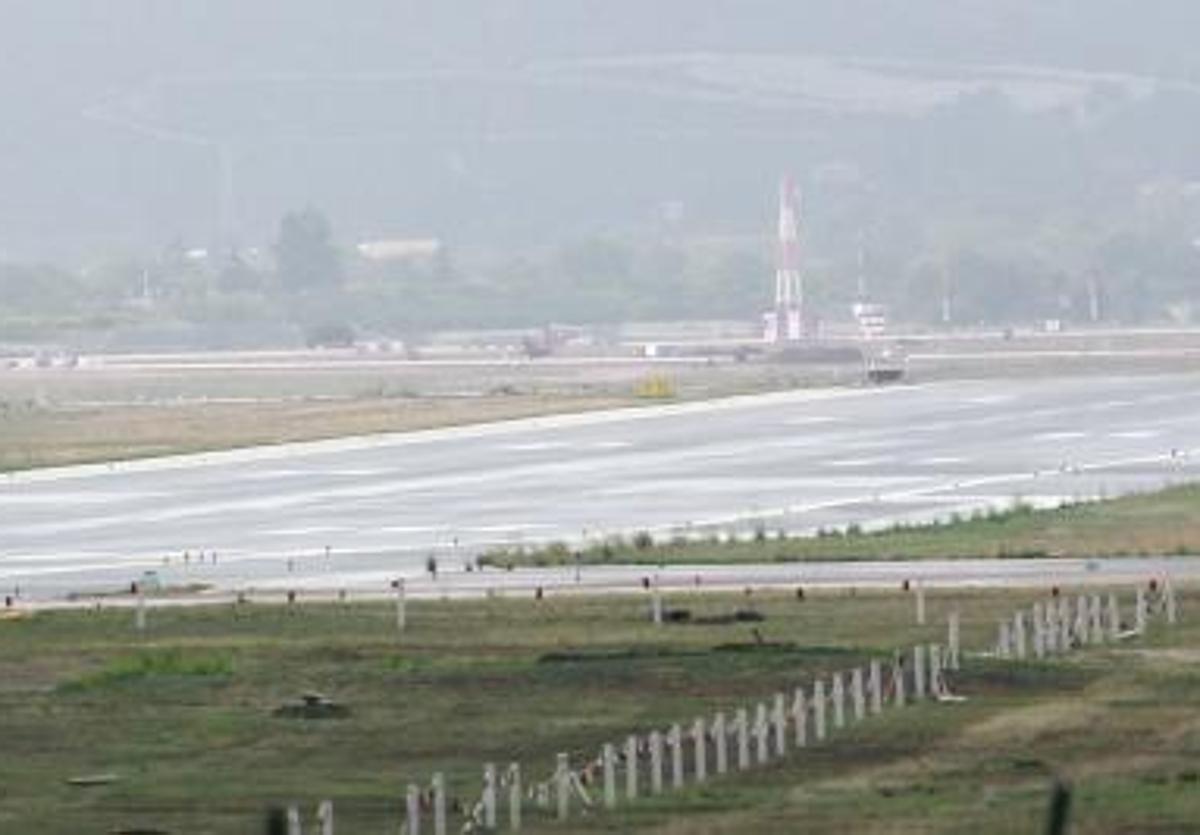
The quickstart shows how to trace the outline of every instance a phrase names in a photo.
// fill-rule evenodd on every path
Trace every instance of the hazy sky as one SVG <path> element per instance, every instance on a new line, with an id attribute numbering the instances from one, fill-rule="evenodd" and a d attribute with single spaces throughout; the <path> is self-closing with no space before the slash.
<path id="1" fill-rule="evenodd" d="M 1188 0 L 1132 4 L 1119 0 L 850 0 L 817 3 L 794 0 L 470 0 L 463 2 L 372 0 L 336 4 L 315 0 L 0 0 L 0 98 L 6 110 L 0 140 L 0 254 L 69 259 L 107 249 L 158 247 L 176 237 L 201 243 L 216 235 L 218 182 L 215 145 L 157 139 L 82 115 L 100 104 L 207 140 L 224 133 L 239 135 L 236 220 L 243 238 L 261 238 L 281 211 L 304 202 L 324 206 L 353 234 L 441 234 L 460 223 L 473 234 L 487 232 L 490 216 L 509 214 L 522 193 L 544 193 L 545 215 L 531 214 L 523 235 L 560 216 L 583 224 L 650 209 L 656 199 L 680 192 L 734 201 L 778 163 L 773 151 L 759 167 L 749 156 L 741 169 L 727 137 L 682 154 L 693 168 L 715 154 L 708 186 L 658 164 L 681 156 L 643 145 L 660 100 L 638 103 L 636 89 L 596 99 L 487 81 L 532 64 L 600 56 L 698 53 L 821 54 L 934 62 L 1029 63 L 1185 77 L 1199 65 L 1191 40 L 1200 27 L 1200 5 Z M 629 135 L 605 123 L 606 141 L 589 145 L 573 134 L 548 147 L 546 125 L 584 126 L 612 101 Z M 500 131 L 536 128 L 541 147 L 482 152 L 473 147 L 481 125 Z M 406 140 L 330 143 L 331 124 L 350 137 L 404 130 Z M 398 72 L 473 72 L 468 81 L 394 80 Z M 736 128 L 749 111 L 729 107 L 709 120 Z M 613 174 L 637 174 L 628 191 L 615 188 Z M 274 127 L 289 137 L 264 140 Z M 364 73 L 387 77 L 364 84 Z M 555 188 L 574 179 L 576 191 Z"/>

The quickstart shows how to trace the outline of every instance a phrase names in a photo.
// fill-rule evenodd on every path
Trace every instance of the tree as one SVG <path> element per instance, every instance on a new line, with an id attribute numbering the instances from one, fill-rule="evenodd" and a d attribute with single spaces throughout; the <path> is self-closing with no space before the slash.
<path id="1" fill-rule="evenodd" d="M 289 213 L 282 218 L 276 247 L 277 269 L 281 287 L 287 292 L 301 293 L 339 288 L 343 278 L 343 266 L 340 253 L 333 242 L 331 225 L 325 215 L 314 209 L 309 209 Z"/>

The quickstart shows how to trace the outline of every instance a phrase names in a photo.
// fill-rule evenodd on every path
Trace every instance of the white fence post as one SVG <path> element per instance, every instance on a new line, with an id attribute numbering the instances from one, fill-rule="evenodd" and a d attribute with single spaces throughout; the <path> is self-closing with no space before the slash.
<path id="1" fill-rule="evenodd" d="M 317 822 L 319 829 L 320 835 L 335 835 L 334 807 L 332 801 L 326 800 L 318 804 L 317 813 Z"/>
<path id="2" fill-rule="evenodd" d="M 719 711 L 713 721 L 712 730 L 715 752 L 715 763 L 717 775 L 725 775 L 728 770 L 728 732 L 725 714 Z"/>
<path id="3" fill-rule="evenodd" d="M 610 743 L 605 743 L 602 748 L 603 794 L 605 807 L 610 810 L 616 808 L 616 785 L 615 762 L 616 757 L 614 746 Z"/>
<path id="4" fill-rule="evenodd" d="M 823 742 L 827 736 L 826 719 L 827 700 L 825 685 L 823 679 L 819 679 L 814 682 L 812 693 L 812 705 L 814 725 L 814 736 L 817 743 Z"/>
<path id="5" fill-rule="evenodd" d="M 679 790 L 684 786 L 684 763 L 683 734 L 679 724 L 674 724 L 668 731 L 667 741 L 671 754 L 672 789 Z"/>
<path id="6" fill-rule="evenodd" d="M 631 801 L 636 799 L 638 795 L 638 742 L 637 737 L 632 735 L 627 738 L 625 749 L 626 793 L 627 799 Z"/>
<path id="7" fill-rule="evenodd" d="M 1164 580 L 1164 590 L 1167 621 L 1169 625 L 1175 625 L 1178 621 L 1178 614 L 1176 598 L 1173 581 L 1169 577 Z"/>
<path id="8" fill-rule="evenodd" d="M 877 659 L 871 659 L 869 667 L 869 687 L 872 713 L 878 715 L 882 713 L 883 705 L 882 666 L 881 662 Z"/>
<path id="9" fill-rule="evenodd" d="M 797 748 L 803 748 L 807 746 L 808 738 L 808 712 L 805 694 L 802 688 L 796 688 L 794 695 L 792 709 L 792 715 L 795 728 L 795 744 Z"/>
<path id="10" fill-rule="evenodd" d="M 941 647 L 936 644 L 931 644 L 928 649 L 929 655 L 929 692 L 930 696 L 936 699 L 941 693 L 941 678 L 942 660 Z"/>
<path id="11" fill-rule="evenodd" d="M 754 724 L 755 752 L 758 765 L 764 765 L 770 761 L 769 742 L 769 727 L 767 704 L 759 703 L 756 708 Z"/>
<path id="12" fill-rule="evenodd" d="M 906 676 L 903 664 L 903 656 L 899 654 L 893 664 L 893 676 L 894 698 L 895 706 L 902 709 L 906 704 Z"/>
<path id="13" fill-rule="evenodd" d="M 1081 647 L 1084 647 L 1093 642 L 1090 630 L 1090 610 L 1088 598 L 1085 595 L 1081 594 L 1077 597 L 1075 617 L 1076 631 Z"/>
<path id="14" fill-rule="evenodd" d="M 1010 632 L 1010 626 L 1008 620 L 1001 620 L 998 625 L 997 656 L 1006 660 L 1011 657 Z"/>
<path id="15" fill-rule="evenodd" d="M 1110 639 L 1114 641 L 1118 639 L 1121 629 L 1120 612 L 1120 608 L 1117 594 L 1110 592 L 1108 596 L 1108 628 Z"/>
<path id="16" fill-rule="evenodd" d="M 1043 611 L 1045 619 L 1045 643 L 1048 654 L 1053 654 L 1059 651 L 1058 643 L 1059 633 L 1059 629 L 1057 625 L 1057 609 L 1054 603 L 1053 599 L 1045 602 Z"/>
<path id="17" fill-rule="evenodd" d="M 1027 644 L 1025 623 L 1023 610 L 1015 613 L 1013 621 L 1013 636 L 1015 648 L 1015 656 L 1017 660 L 1024 661 L 1027 656 Z"/>
<path id="18" fill-rule="evenodd" d="M 407 835 L 420 835 L 421 821 L 420 796 L 420 789 L 417 785 L 409 784 L 407 791 L 406 803 L 407 831 Z"/>
<path id="19" fill-rule="evenodd" d="M 837 672 L 832 675 L 831 692 L 831 696 L 833 719 L 833 727 L 839 730 L 845 728 L 845 687 L 843 677 L 841 672 Z"/>
<path id="20" fill-rule="evenodd" d="M 742 708 L 737 711 L 735 721 L 735 730 L 737 738 L 737 763 L 739 771 L 744 771 L 750 766 L 748 728 L 748 715 L 746 709 Z"/>
<path id="21" fill-rule="evenodd" d="M 434 774 L 432 779 L 433 797 L 434 835 L 447 835 L 445 778 L 441 772 Z"/>
<path id="22" fill-rule="evenodd" d="M 495 830 L 497 813 L 497 773 L 496 766 L 490 762 L 484 765 L 483 776 L 484 787 L 482 801 L 484 826 Z"/>
<path id="23" fill-rule="evenodd" d="M 863 672 L 861 667 L 855 667 L 851 672 L 851 701 L 853 709 L 854 719 L 856 723 L 864 721 L 866 709 L 864 689 Z"/>
<path id="24" fill-rule="evenodd" d="M 559 821 L 566 821 L 569 817 L 570 795 L 571 788 L 570 779 L 569 756 L 565 753 L 559 753 L 556 758 L 555 779 L 557 807 L 557 817 Z"/>
<path id="25" fill-rule="evenodd" d="M 781 758 L 785 756 L 787 751 L 787 738 L 785 696 L 781 693 L 777 693 L 774 698 L 774 703 L 772 711 L 772 719 L 774 727 L 775 747 L 776 755 Z"/>
<path id="26" fill-rule="evenodd" d="M 1059 600 L 1059 623 L 1061 631 L 1059 642 L 1061 652 L 1069 652 L 1073 646 L 1073 637 L 1071 611 L 1071 600 L 1064 594 Z"/>
<path id="27" fill-rule="evenodd" d="M 695 780 L 698 784 L 707 781 L 707 730 L 704 718 L 697 718 L 694 724 L 692 733 L 693 739 Z"/>
<path id="28" fill-rule="evenodd" d="M 660 731 L 654 730 L 648 735 L 651 792 L 655 795 L 661 794 L 663 789 L 663 752 L 662 737 Z"/>
<path id="29" fill-rule="evenodd" d="M 1031 617 L 1032 640 L 1034 655 L 1036 659 L 1040 660 L 1044 659 L 1046 653 L 1045 634 L 1041 605 L 1035 602 Z"/>
<path id="30" fill-rule="evenodd" d="M 510 764 L 509 773 L 510 778 L 509 795 L 509 824 L 511 832 L 520 832 L 522 825 L 522 785 L 520 764 L 515 762 Z"/>
<path id="31" fill-rule="evenodd" d="M 288 835 L 302 835 L 302 828 L 300 812 L 298 807 L 293 805 L 288 807 L 287 812 L 287 823 Z"/>
<path id="32" fill-rule="evenodd" d="M 1146 632 L 1147 618 L 1145 589 L 1139 584 L 1136 591 L 1135 612 L 1136 631 L 1140 635 Z"/>
<path id="33" fill-rule="evenodd" d="M 914 700 L 920 701 L 926 697 L 925 687 L 926 683 L 925 660 L 925 646 L 919 644 L 914 647 L 912 652 L 913 664 L 913 679 L 914 685 L 913 690 Z M 1002 624 L 1002 633 L 1007 634 L 1007 623 Z"/>

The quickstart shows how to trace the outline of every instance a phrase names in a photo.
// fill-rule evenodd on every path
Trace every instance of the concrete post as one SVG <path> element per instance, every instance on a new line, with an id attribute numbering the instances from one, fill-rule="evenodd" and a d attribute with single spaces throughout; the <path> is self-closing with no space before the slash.
<path id="1" fill-rule="evenodd" d="M 832 675 L 831 693 L 831 697 L 833 717 L 833 727 L 839 730 L 845 728 L 845 687 L 842 674 L 841 672 L 837 672 Z"/>
<path id="2" fill-rule="evenodd" d="M 625 752 L 626 759 L 625 763 L 626 775 L 626 796 L 628 800 L 633 801 L 638 797 L 638 741 L 636 736 L 629 736 L 626 741 Z"/>
<path id="3" fill-rule="evenodd" d="M 146 602 L 144 593 L 139 585 L 137 595 L 135 621 L 135 625 L 136 631 L 140 634 L 145 633 L 147 626 Z"/>
<path id="4" fill-rule="evenodd" d="M 759 703 L 756 708 L 753 732 L 755 740 L 755 753 L 758 765 L 765 765 L 770 761 L 769 740 L 769 733 L 770 727 L 767 706 L 763 703 Z"/>
<path id="5" fill-rule="evenodd" d="M 926 603 L 924 583 L 919 580 L 916 585 L 916 624 L 922 626 L 926 625 Z"/>
<path id="6" fill-rule="evenodd" d="M 667 742 L 671 753 L 672 788 L 677 791 L 684 786 L 684 762 L 683 735 L 679 724 L 671 725 L 667 738 Z"/>
<path id="7" fill-rule="evenodd" d="M 871 710 L 873 714 L 878 715 L 882 713 L 883 703 L 882 676 L 881 662 L 877 659 L 871 659 L 869 667 L 869 686 Z"/>
<path id="8" fill-rule="evenodd" d="M 1169 577 L 1164 582 L 1164 589 L 1167 623 L 1174 626 L 1178 621 L 1178 615 L 1176 597 L 1173 583 Z"/>
<path id="9" fill-rule="evenodd" d="M 1065 595 L 1059 599 L 1059 624 L 1061 631 L 1059 639 L 1060 651 L 1065 653 L 1070 651 L 1073 646 L 1073 636 L 1071 610 L 1071 600 Z"/>
<path id="10" fill-rule="evenodd" d="M 925 661 L 925 646 L 918 645 L 913 648 L 912 656 L 913 660 L 913 692 L 914 700 L 919 701 L 925 698 L 926 694 L 925 689 L 926 682 Z M 1007 622 L 1002 627 L 1002 633 L 1007 635 Z"/>
<path id="11" fill-rule="evenodd" d="M 420 788 L 410 783 L 407 790 L 406 805 L 406 828 L 408 835 L 420 835 L 421 822 L 420 799 Z"/>
<path id="12" fill-rule="evenodd" d="M 1043 613 L 1043 609 L 1040 602 L 1035 602 L 1032 608 L 1031 623 L 1031 627 L 1033 635 L 1033 645 L 1035 657 L 1041 660 L 1044 656 L 1046 648 L 1045 645 L 1045 635 Z"/>
<path id="13" fill-rule="evenodd" d="M 1090 608 L 1088 598 L 1082 594 L 1078 596 L 1076 604 L 1075 620 L 1078 639 L 1081 646 L 1085 646 L 1093 642 L 1090 631 Z"/>
<path id="14" fill-rule="evenodd" d="M 997 649 L 997 654 L 999 658 L 1007 659 L 1011 657 L 1010 632 L 1009 621 L 1005 620 L 999 623 Z M 918 698 L 920 694 L 916 694 Z"/>
<path id="15" fill-rule="evenodd" d="M 785 756 L 787 751 L 787 730 L 785 696 L 781 693 L 777 693 L 774 698 L 774 702 L 772 710 L 772 720 L 774 727 L 775 749 L 776 755 L 781 758 Z"/>
<path id="16" fill-rule="evenodd" d="M 739 771 L 744 771 L 748 769 L 750 764 L 750 758 L 748 730 L 748 714 L 745 708 L 737 710 L 735 721 L 735 727 L 737 751 L 737 766 Z"/>
<path id="17" fill-rule="evenodd" d="M 663 604 L 663 600 L 657 576 L 654 580 L 652 590 L 652 616 L 653 622 L 656 626 L 660 626 L 664 623 Z"/>
<path id="18" fill-rule="evenodd" d="M 799 749 L 806 747 L 808 742 L 808 710 L 807 701 L 803 689 L 797 687 L 795 691 L 791 710 L 795 733 L 795 746 Z"/>
<path id="19" fill-rule="evenodd" d="M 893 662 L 893 674 L 894 696 L 895 706 L 902 709 L 906 703 L 906 680 L 905 671 L 901 661 L 902 656 L 898 656 L 898 660 Z"/>
<path id="20" fill-rule="evenodd" d="M 615 808 L 617 803 L 616 784 L 616 754 L 614 746 L 610 743 L 605 743 L 602 748 L 602 763 L 603 795 L 605 808 L 610 810 Z"/>
<path id="21" fill-rule="evenodd" d="M 692 733 L 694 753 L 694 770 L 696 783 L 704 783 L 707 779 L 707 730 L 704 718 L 698 718 L 695 722 Z"/>
<path id="22" fill-rule="evenodd" d="M 318 805 L 317 814 L 317 822 L 319 829 L 320 835 L 335 835 L 334 807 L 332 801 L 327 800 L 322 802 Z"/>
<path id="23" fill-rule="evenodd" d="M 1088 616 L 1090 643 L 1097 644 L 1103 643 L 1104 639 L 1104 633 L 1102 621 L 1102 611 L 1101 600 L 1099 595 L 1092 594 L 1088 599 Z"/>
<path id="24" fill-rule="evenodd" d="M 932 643 L 929 647 L 929 694 L 935 699 L 941 695 L 942 691 L 941 685 L 942 677 L 942 657 L 941 646 Z"/>
<path id="25" fill-rule="evenodd" d="M 434 835 L 447 835 L 446 804 L 445 777 L 441 772 L 434 774 L 432 779 L 433 797 Z"/>
<path id="26" fill-rule="evenodd" d="M 725 715 L 719 712 L 714 719 L 712 730 L 714 740 L 716 775 L 725 775 L 728 770 L 728 733 Z"/>
<path id="27" fill-rule="evenodd" d="M 650 770 L 651 794 L 656 795 L 661 794 L 663 789 L 663 750 L 662 737 L 659 731 L 655 730 L 650 733 L 648 739 Z"/>
<path id="28" fill-rule="evenodd" d="M 1145 634 L 1147 623 L 1147 615 L 1145 589 L 1139 585 L 1136 592 L 1135 611 L 1135 617 L 1136 631 L 1140 634 Z"/>
<path id="29" fill-rule="evenodd" d="M 854 721 L 857 723 L 864 720 L 866 711 L 863 672 L 861 667 L 856 667 L 851 672 L 851 682 L 850 686 L 851 694 L 851 702 L 853 710 Z"/>
<path id="30" fill-rule="evenodd" d="M 570 796 L 571 787 L 570 782 L 570 771 L 568 754 L 560 752 L 557 756 L 555 775 L 557 806 L 557 817 L 560 822 L 566 822 L 569 816 Z"/>
<path id="31" fill-rule="evenodd" d="M 819 743 L 824 741 L 827 735 L 826 720 L 827 701 L 824 681 L 819 679 L 814 682 L 812 693 L 812 706 L 815 741 Z"/>
<path id="32" fill-rule="evenodd" d="M 1015 613 L 1013 621 L 1013 635 L 1016 660 L 1023 661 L 1027 658 L 1027 644 L 1024 612 L 1019 611 Z"/>
<path id="33" fill-rule="evenodd" d="M 1048 654 L 1055 654 L 1058 650 L 1058 646 L 1059 630 L 1057 624 L 1057 610 L 1053 600 L 1046 602 L 1044 606 L 1045 626 L 1045 641 L 1046 649 Z"/>
<path id="34" fill-rule="evenodd" d="M 522 785 L 520 765 L 514 762 L 510 765 L 509 808 L 509 827 L 511 832 L 520 832 L 522 825 Z"/>
<path id="35" fill-rule="evenodd" d="M 300 813 L 298 807 L 294 806 L 288 806 L 287 813 L 287 823 L 288 835 L 302 835 L 302 829 Z"/>
<path id="36" fill-rule="evenodd" d="M 1117 640 L 1121 631 L 1120 612 L 1118 598 L 1115 593 L 1108 594 L 1108 625 L 1109 635 L 1112 640 Z"/>
<path id="37" fill-rule="evenodd" d="M 959 670 L 961 665 L 960 650 L 960 644 L 961 622 L 959 611 L 956 609 L 949 614 L 948 631 L 948 664 L 951 670 Z"/>
<path id="38" fill-rule="evenodd" d="M 496 829 L 497 805 L 497 772 L 494 764 L 490 763 L 484 765 L 483 776 L 484 789 L 482 798 L 484 826 L 490 829 Z"/>

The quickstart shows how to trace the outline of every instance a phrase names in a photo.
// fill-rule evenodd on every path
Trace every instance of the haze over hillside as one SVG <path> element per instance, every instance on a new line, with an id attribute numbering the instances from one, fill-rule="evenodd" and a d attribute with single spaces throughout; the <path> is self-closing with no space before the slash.
<path id="1" fill-rule="evenodd" d="M 286 212 L 311 205 L 326 213 L 341 244 L 384 238 L 437 238 L 458 249 L 520 255 L 600 236 L 637 245 L 649 240 L 745 240 L 745 254 L 766 255 L 774 186 L 782 172 L 795 171 L 805 192 L 814 283 L 844 296 L 858 241 L 867 236 L 886 299 L 903 307 L 933 279 L 921 264 L 976 258 L 1002 261 L 984 267 L 1010 285 L 1033 270 L 1049 305 L 1077 294 L 1087 272 L 1137 269 L 1145 282 L 1193 282 L 1190 241 L 1200 237 L 1195 144 L 1200 134 L 1200 60 L 1191 43 L 1200 8 L 1183 0 L 1132 5 L 1116 0 L 965 2 L 851 0 L 847 2 L 550 0 L 425 3 L 372 0 L 339 6 L 308 0 L 184 3 L 58 0 L 7 7 L 0 30 L 0 88 L 7 128 L 0 136 L 0 256 L 73 265 L 104 257 L 162 252 L 165 247 L 268 247 Z M 745 286 L 740 299 L 706 312 L 743 312 L 759 303 Z M 1190 298 L 1190 289 L 1167 292 L 1148 317 Z"/>

